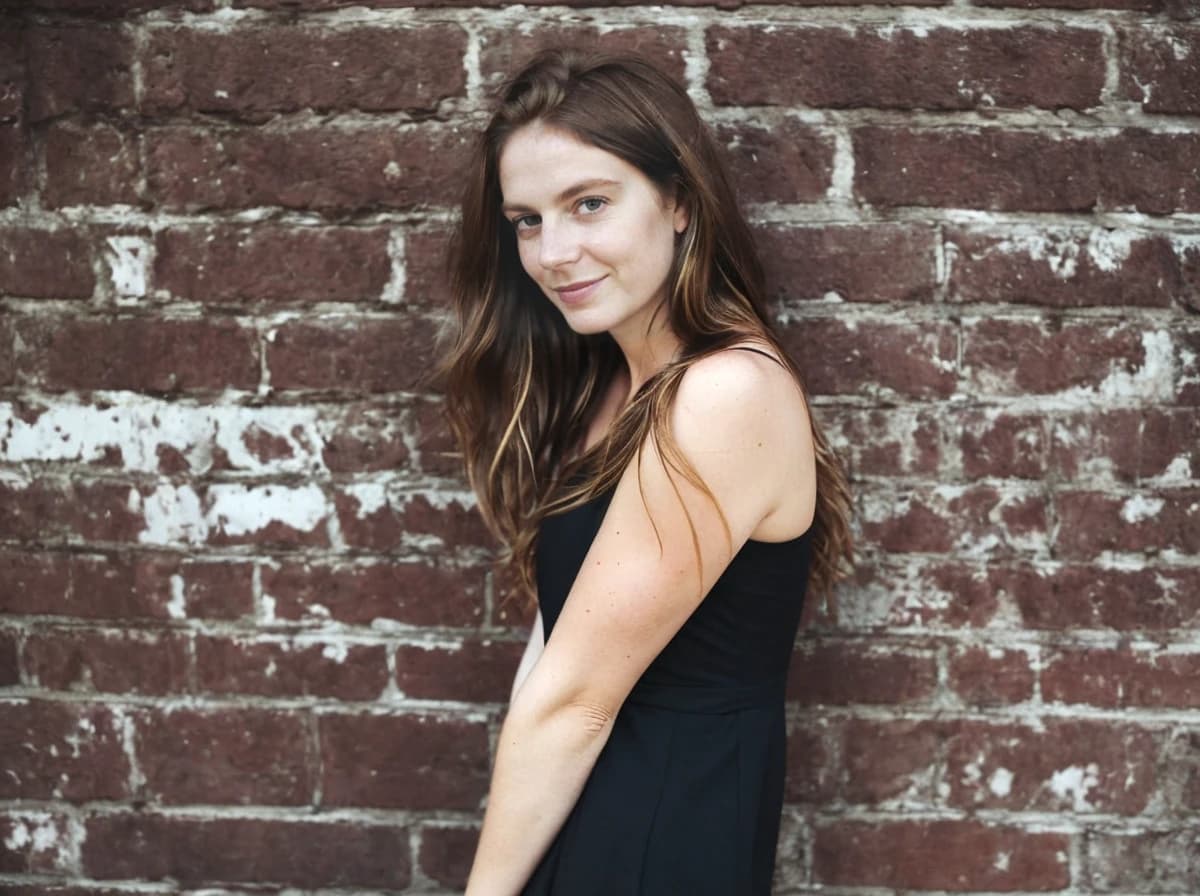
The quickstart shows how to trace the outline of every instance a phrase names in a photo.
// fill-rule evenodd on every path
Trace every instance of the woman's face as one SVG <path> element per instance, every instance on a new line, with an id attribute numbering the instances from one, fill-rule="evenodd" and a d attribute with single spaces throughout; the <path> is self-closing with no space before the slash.
<path id="1" fill-rule="evenodd" d="M 504 214 L 515 229 L 521 264 L 575 331 L 584 335 L 609 331 L 620 341 L 628 338 L 631 344 L 645 334 L 654 311 L 666 298 L 667 282 L 675 251 L 675 236 L 687 227 L 687 212 L 670 197 L 664 197 L 652 181 L 629 163 L 560 129 L 534 122 L 517 130 L 507 140 L 498 159 Z"/>

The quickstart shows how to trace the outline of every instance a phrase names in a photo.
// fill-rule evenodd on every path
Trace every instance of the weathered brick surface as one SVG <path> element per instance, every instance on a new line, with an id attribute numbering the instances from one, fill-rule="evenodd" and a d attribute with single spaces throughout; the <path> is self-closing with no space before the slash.
<path id="1" fill-rule="evenodd" d="M 60 208 L 66 206 L 93 205 L 137 204 L 140 200 L 139 182 L 142 171 L 137 136 L 125 128 L 100 121 L 82 123 L 70 120 L 59 120 L 46 127 L 42 143 L 45 172 L 44 202 L 50 208 Z M 103 164 L 95 164 L 96 159 L 103 160 Z"/>
<path id="2" fill-rule="evenodd" d="M 88 299 L 93 295 L 96 280 L 92 269 L 92 244 L 85 234 L 75 230 L 7 227 L 0 230 L 0 243 L 5 251 L 0 254 L 0 288 L 6 295 L 36 298 L 62 299 Z"/>
<path id="3" fill-rule="evenodd" d="M 0 800 L 64 800 L 70 802 L 128 798 L 130 794 L 128 777 L 130 765 L 122 744 L 121 721 L 112 709 L 102 705 L 8 697 L 0 702 L 0 734 L 5 745 L 5 774 L 0 782 Z"/>
<path id="4" fill-rule="evenodd" d="M 57 25 L 29 25 L 26 35 L 29 73 L 28 113 L 31 120 L 37 121 L 77 112 L 95 113 L 129 109 L 134 102 L 134 36 L 130 29 L 117 25 L 97 26 L 82 22 Z"/>
<path id="5" fill-rule="evenodd" d="M 1124 29 L 1121 33 L 1122 93 L 1126 98 L 1139 102 L 1147 112 L 1189 114 L 1200 112 L 1200 27 L 1179 25 L 1158 28 Z"/>
<path id="6" fill-rule="evenodd" d="M 829 136 L 787 117 L 764 116 L 736 125 L 725 125 L 715 129 L 715 137 L 724 149 L 726 162 L 736 190 L 743 202 L 808 202 L 820 200 L 832 183 L 834 146 Z"/>
<path id="7" fill-rule="evenodd" d="M 167 694 L 187 691 L 189 662 L 187 639 L 177 633 L 146 630 L 79 630 L 57 627 L 34 629 L 24 642 L 24 663 L 32 682 L 50 690 L 91 691 L 103 693 Z"/>

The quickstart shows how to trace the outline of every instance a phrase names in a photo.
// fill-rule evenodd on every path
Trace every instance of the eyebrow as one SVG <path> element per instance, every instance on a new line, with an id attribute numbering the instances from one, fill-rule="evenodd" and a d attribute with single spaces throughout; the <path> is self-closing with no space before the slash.
<path id="1" fill-rule="evenodd" d="M 575 184 L 560 192 L 555 198 L 555 204 L 560 204 L 577 194 L 601 187 L 620 186 L 618 181 L 602 178 L 593 178 Z M 516 211 L 529 212 L 534 210 L 528 207 L 517 204 L 505 203 L 501 205 L 501 211 L 506 213 Z"/>

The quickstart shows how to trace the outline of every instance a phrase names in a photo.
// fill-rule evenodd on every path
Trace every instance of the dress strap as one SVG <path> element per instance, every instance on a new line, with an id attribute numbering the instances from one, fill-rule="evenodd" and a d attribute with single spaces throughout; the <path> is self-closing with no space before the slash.
<path id="1" fill-rule="evenodd" d="M 761 355 L 768 358 L 781 366 L 785 366 L 778 358 L 771 354 L 760 349 L 748 346 L 733 346 L 732 349 L 739 350 L 750 351 Z"/>

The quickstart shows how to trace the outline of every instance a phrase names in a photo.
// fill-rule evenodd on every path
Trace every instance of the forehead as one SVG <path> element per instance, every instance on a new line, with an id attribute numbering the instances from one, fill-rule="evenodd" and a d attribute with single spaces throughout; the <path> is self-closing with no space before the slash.
<path id="1" fill-rule="evenodd" d="M 611 153 L 581 140 L 567 131 L 535 122 L 517 129 L 506 141 L 499 156 L 498 168 L 501 190 L 505 203 L 519 204 L 533 207 L 551 203 L 555 197 L 576 184 L 587 180 L 605 179 L 628 183 L 646 179 L 638 169 Z"/>

